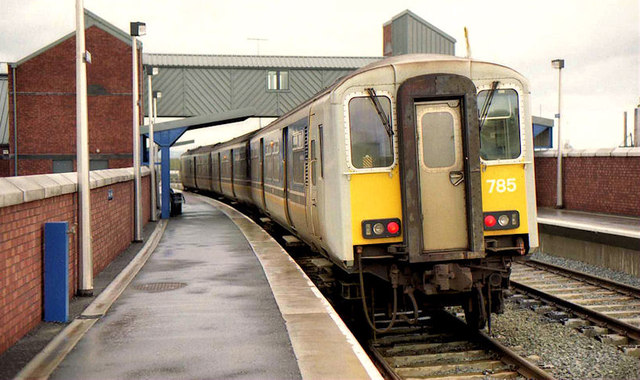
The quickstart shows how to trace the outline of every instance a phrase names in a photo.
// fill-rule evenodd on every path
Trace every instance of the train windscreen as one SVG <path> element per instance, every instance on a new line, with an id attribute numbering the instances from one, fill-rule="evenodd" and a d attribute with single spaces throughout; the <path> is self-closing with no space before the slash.
<path id="1" fill-rule="evenodd" d="M 356 168 L 360 169 L 388 167 L 394 163 L 392 140 L 376 109 L 376 105 L 367 97 L 355 97 L 349 101 L 349 116 L 351 140 L 351 155 L 352 165 Z M 391 120 L 391 104 L 390 99 L 384 96 L 378 96 L 377 99 L 382 111 L 387 115 L 387 120 Z"/>
<path id="2" fill-rule="evenodd" d="M 481 91 L 478 95 L 478 109 L 489 108 L 484 119 L 480 121 L 481 127 L 480 135 L 481 139 L 481 157 L 486 160 L 514 159 L 519 157 L 521 153 L 520 127 L 519 116 L 518 95 L 516 91 L 512 89 L 500 89 L 491 94 L 492 90 L 487 90 Z"/>

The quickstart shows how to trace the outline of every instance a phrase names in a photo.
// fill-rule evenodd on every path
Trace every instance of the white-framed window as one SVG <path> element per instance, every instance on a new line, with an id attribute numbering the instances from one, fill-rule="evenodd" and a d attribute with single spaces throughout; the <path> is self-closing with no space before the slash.
<path id="1" fill-rule="evenodd" d="M 289 75 L 288 71 L 273 70 L 267 72 L 267 89 L 271 91 L 284 91 L 289 90 Z"/>

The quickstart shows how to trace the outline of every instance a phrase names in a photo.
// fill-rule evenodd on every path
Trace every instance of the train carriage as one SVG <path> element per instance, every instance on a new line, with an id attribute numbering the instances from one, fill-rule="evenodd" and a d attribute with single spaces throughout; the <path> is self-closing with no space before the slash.
<path id="1" fill-rule="evenodd" d="M 502 292 L 508 285 L 511 262 L 537 246 L 532 138 L 530 124 L 528 83 L 516 72 L 503 66 L 450 56 L 406 55 L 380 61 L 356 71 L 263 129 L 210 148 L 211 155 L 220 155 L 220 191 L 212 178 L 209 182 L 182 177 L 185 187 L 220 192 L 228 198 L 252 204 L 330 259 L 343 270 L 343 278 L 358 274 L 363 289 L 363 272 L 377 279 L 373 284 L 388 284 L 386 292 L 396 298 L 400 288 L 414 306 L 436 304 L 456 304 L 464 306 L 469 321 L 479 327 L 485 324 L 488 313 L 501 310 Z M 198 157 L 200 148 L 182 155 L 183 169 L 190 170 L 193 157 Z"/>

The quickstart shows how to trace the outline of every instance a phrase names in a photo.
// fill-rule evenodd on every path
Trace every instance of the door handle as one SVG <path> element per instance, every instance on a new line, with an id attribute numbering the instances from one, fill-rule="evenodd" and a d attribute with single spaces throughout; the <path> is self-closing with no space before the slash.
<path id="1" fill-rule="evenodd" d="M 459 186 L 464 180 L 464 175 L 462 171 L 451 171 L 449 174 L 449 178 L 452 185 L 455 186 Z"/>

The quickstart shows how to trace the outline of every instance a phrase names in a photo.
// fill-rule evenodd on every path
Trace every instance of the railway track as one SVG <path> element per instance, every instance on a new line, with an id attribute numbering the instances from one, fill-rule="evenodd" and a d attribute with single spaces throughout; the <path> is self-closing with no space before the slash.
<path id="1" fill-rule="evenodd" d="M 530 378 L 541 379 L 552 379 L 553 377 L 485 334 L 476 330 L 469 329 L 463 321 L 446 312 L 437 312 L 421 320 L 420 327 L 400 327 L 369 342 L 369 349 L 389 379 L 401 379 L 425 378 L 434 379 L 484 379 L 489 378 L 512 379 Z"/>
<path id="2" fill-rule="evenodd" d="M 512 268 L 511 285 L 516 291 L 533 297 L 562 310 L 565 314 L 560 314 L 558 319 L 583 331 L 616 345 L 626 352 L 632 351 L 638 354 L 638 344 L 640 344 L 640 289 L 591 275 L 536 261 L 531 260 L 524 263 L 514 264 Z M 570 314 L 579 317 L 573 319 Z"/>

